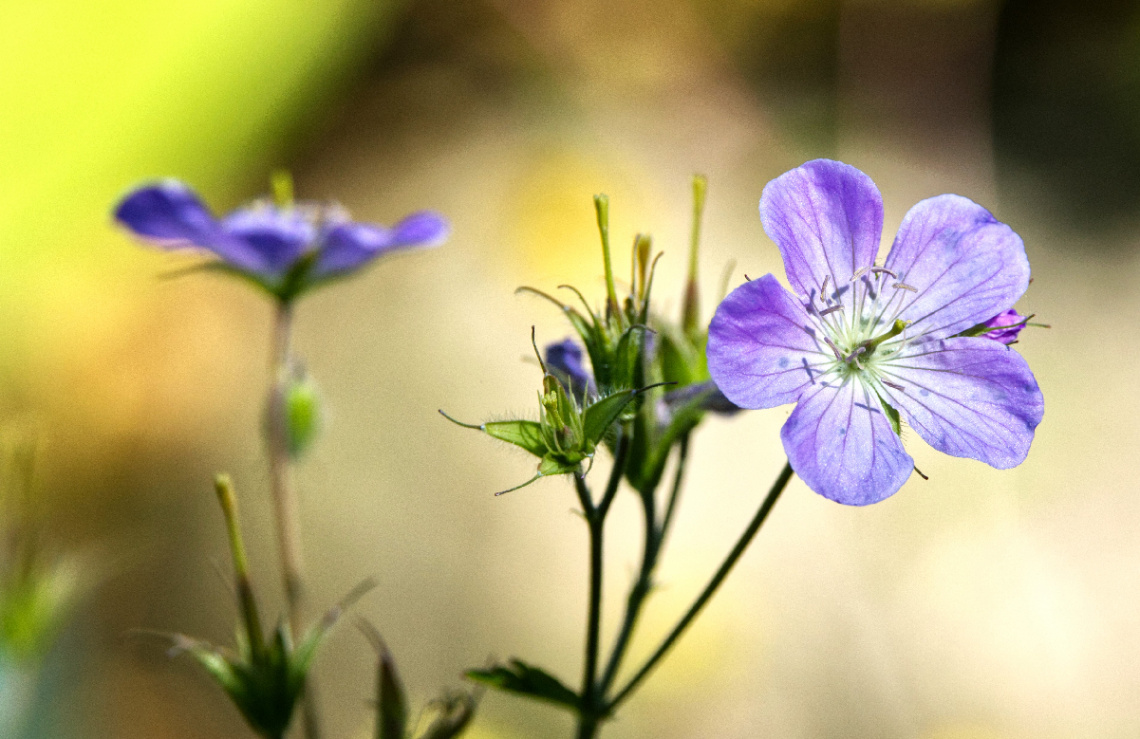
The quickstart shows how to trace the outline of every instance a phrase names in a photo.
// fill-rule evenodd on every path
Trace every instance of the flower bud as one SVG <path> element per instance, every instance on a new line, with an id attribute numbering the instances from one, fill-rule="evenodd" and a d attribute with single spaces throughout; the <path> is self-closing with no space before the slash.
<path id="1" fill-rule="evenodd" d="M 290 380 L 284 391 L 285 426 L 289 452 L 294 459 L 299 458 L 309 447 L 320 431 L 321 419 L 320 397 L 316 385 L 308 375 L 302 373 Z"/>

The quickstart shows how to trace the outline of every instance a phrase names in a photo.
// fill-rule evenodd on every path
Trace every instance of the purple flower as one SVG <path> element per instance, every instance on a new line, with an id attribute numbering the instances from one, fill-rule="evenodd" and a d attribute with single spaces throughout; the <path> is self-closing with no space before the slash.
<path id="1" fill-rule="evenodd" d="M 592 376 L 586 369 L 583 363 L 583 348 L 572 339 L 568 338 L 560 342 L 550 344 L 545 347 L 545 365 L 555 376 L 573 395 L 581 406 L 587 396 L 597 394 Z"/>
<path id="2" fill-rule="evenodd" d="M 1030 318 L 1021 315 L 1011 308 L 982 323 L 983 332 L 978 335 L 1008 345 L 1015 343 L 1019 334 Z"/>
<path id="3" fill-rule="evenodd" d="M 816 159 L 769 182 L 759 204 L 765 230 L 781 249 L 791 293 L 770 274 L 737 287 L 719 306 L 710 327 L 708 358 L 711 377 L 734 404 L 754 409 L 797 403 L 780 434 L 792 468 L 814 491 L 841 503 L 864 506 L 896 493 L 912 472 L 914 463 L 900 442 L 900 415 L 929 445 L 947 454 L 974 458 L 1004 470 L 1024 461 L 1043 412 L 1043 397 L 1025 361 L 1013 350 L 993 340 L 955 335 L 1010 308 L 1028 287 L 1029 266 L 1020 237 L 977 204 L 957 195 L 943 195 L 919 202 L 907 213 L 883 266 L 875 266 L 883 219 L 882 200 L 874 183 L 856 168 L 834 161 Z"/>
<path id="4" fill-rule="evenodd" d="M 284 207 L 268 202 L 257 202 L 217 220 L 191 189 L 176 179 L 141 186 L 125 196 L 115 209 L 114 216 L 125 227 L 150 242 L 166 248 L 200 248 L 219 256 L 222 266 L 250 278 L 285 301 L 316 284 L 351 273 L 377 257 L 399 249 L 440 244 L 447 237 L 448 225 L 439 215 L 429 212 L 414 213 L 391 228 L 350 221 L 341 208 L 304 202 Z"/>

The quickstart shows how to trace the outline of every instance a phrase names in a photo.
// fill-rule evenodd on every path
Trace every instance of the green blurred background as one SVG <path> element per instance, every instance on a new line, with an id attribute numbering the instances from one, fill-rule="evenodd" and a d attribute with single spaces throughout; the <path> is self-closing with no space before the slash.
<path id="1" fill-rule="evenodd" d="M 160 175 L 186 179 L 220 212 L 264 192 L 272 168 L 291 168 L 300 198 L 338 199 L 360 219 L 390 223 L 413 209 L 436 208 L 453 220 L 453 237 L 443 248 L 388 260 L 358 278 L 308 297 L 298 311 L 296 346 L 325 394 L 327 431 L 298 473 L 312 604 L 332 603 L 368 575 L 380 584 L 356 609 L 384 632 L 417 705 L 491 657 L 522 656 L 569 677 L 578 675 L 585 603 L 585 533 L 566 482 L 553 479 L 499 499 L 490 494 L 530 476 L 528 459 L 438 418 L 437 407 L 469 420 L 531 412 L 539 374 L 527 359 L 531 324 L 544 342 L 567 335 L 555 311 L 512 290 L 572 282 L 597 296 L 600 271 L 590 196 L 609 193 L 616 244 L 648 229 L 663 250 L 657 302 L 679 309 L 693 171 L 711 179 L 703 258 L 706 318 L 726 263 L 737 260 L 730 283 L 782 268 L 755 212 L 767 180 L 811 157 L 840 157 L 874 177 L 885 197 L 888 240 L 908 207 L 925 196 L 954 191 L 983 203 L 1024 237 L 1036 280 L 1019 307 L 1054 327 L 1024 333 L 1020 346 L 1045 392 L 1047 412 L 1027 462 L 1008 473 L 933 453 L 911 432 L 905 440 L 930 482 L 914 478 L 898 496 L 866 510 L 837 507 L 794 482 L 765 531 L 698 625 L 613 725 L 606 737 L 887 737 L 933 739 L 1136 737 L 1140 688 L 1140 489 L 1133 459 L 1140 441 L 1140 385 L 1133 364 L 1140 299 L 1140 7 L 1129 1 L 858 0 L 427 0 L 420 2 L 213 0 L 185 3 L 0 0 L 0 413 L 7 423 L 34 428 L 43 441 L 37 485 L 55 548 L 83 553 L 90 588 L 43 666 L 37 712 L 43 737 L 134 739 L 248 737 L 238 715 L 198 668 L 130 629 L 178 631 L 226 642 L 232 622 L 223 529 L 209 483 L 216 470 L 232 472 L 243 498 L 254 568 L 266 603 L 280 604 L 259 426 L 268 359 L 270 305 L 243 285 L 212 276 L 169 276 L 194 260 L 139 247 L 110 224 L 109 209 L 129 186 Z M 700 587 L 779 469 L 783 408 L 709 422 L 696 440 L 688 493 L 635 654 L 644 654 Z M 350 626 L 336 632 L 317 664 L 331 737 L 368 736 L 373 651 Z M 571 723 L 554 709 L 486 695 L 473 738 L 569 736 Z M 640 543 L 635 502 L 621 498 L 611 528 L 608 621 L 612 625 Z"/>

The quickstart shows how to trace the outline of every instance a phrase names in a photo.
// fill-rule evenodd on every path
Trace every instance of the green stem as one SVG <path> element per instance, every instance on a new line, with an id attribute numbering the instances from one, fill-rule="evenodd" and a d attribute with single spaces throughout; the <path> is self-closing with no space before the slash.
<path id="1" fill-rule="evenodd" d="M 589 521 L 590 545 L 590 562 L 588 620 L 585 653 L 585 663 L 582 678 L 579 737 L 583 737 L 583 726 L 590 724 L 596 727 L 598 714 L 597 707 L 599 703 L 596 687 L 596 680 L 599 646 L 603 576 L 603 531 L 604 519 L 596 514 Z M 595 728 L 584 736 L 592 736 Z"/>
<path id="2" fill-rule="evenodd" d="M 645 678 L 669 650 L 696 617 L 711 598 L 735 565 L 765 521 L 768 515 L 794 473 L 787 462 L 754 517 L 720 567 L 693 604 L 658 648 L 635 675 L 609 703 L 606 709 L 609 713 L 619 706 Z"/>
<path id="3" fill-rule="evenodd" d="M 654 572 L 660 559 L 660 553 L 676 507 L 687 458 L 689 436 L 685 435 L 681 440 L 676 470 L 665 515 L 660 524 L 656 523 L 656 509 L 653 491 L 642 492 L 643 511 L 645 525 L 644 544 L 641 564 L 638 576 L 629 593 L 622 625 L 614 644 L 608 664 L 600 685 L 599 694 L 604 698 L 616 678 L 645 602 L 652 589 Z"/>
<path id="4" fill-rule="evenodd" d="M 664 540 L 671 526 L 677 506 L 690 446 L 690 436 L 687 432 L 681 438 L 679 444 L 678 463 L 664 516 L 658 531 L 659 546 L 663 545 Z"/>
<path id="5" fill-rule="evenodd" d="M 603 576 L 604 532 L 605 518 L 618 490 L 624 471 L 628 450 L 627 434 L 619 427 L 618 436 L 615 446 L 613 466 L 605 489 L 599 502 L 595 505 L 583 478 L 575 476 L 576 489 L 584 510 L 589 529 L 590 544 L 589 589 L 585 655 L 580 696 L 578 735 L 579 739 L 589 739 L 595 735 L 603 712 L 604 695 L 600 692 L 597 676 L 600 637 Z"/>
<path id="6" fill-rule="evenodd" d="M 304 633 L 302 608 L 303 588 L 303 566 L 297 500 L 292 488 L 286 412 L 286 395 L 292 369 L 291 351 L 292 305 L 290 301 L 278 301 L 274 326 L 267 436 L 272 500 L 289 624 L 295 639 Z M 320 739 L 321 734 L 314 683 L 311 674 L 306 681 L 303 703 L 305 735 L 308 739 Z"/>

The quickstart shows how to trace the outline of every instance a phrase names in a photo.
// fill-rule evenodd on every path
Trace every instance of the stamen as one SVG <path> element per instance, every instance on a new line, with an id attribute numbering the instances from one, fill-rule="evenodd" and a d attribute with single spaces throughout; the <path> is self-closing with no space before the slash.
<path id="1" fill-rule="evenodd" d="M 896 273 L 884 267 L 874 266 L 870 268 L 870 271 L 879 274 L 886 274 L 897 280 L 898 278 Z"/>
<path id="2" fill-rule="evenodd" d="M 893 382 L 886 380 L 880 380 L 882 384 L 900 391 L 905 391 L 905 388 L 902 386 Z"/>
<path id="3" fill-rule="evenodd" d="M 918 289 L 912 286 L 900 282 L 892 283 L 892 287 L 897 289 L 901 289 L 917 293 Z"/>
<path id="4" fill-rule="evenodd" d="M 824 339 L 825 343 L 831 348 L 836 358 L 841 361 L 845 361 L 842 355 L 830 337 L 825 336 Z"/>
<path id="5" fill-rule="evenodd" d="M 859 346 L 843 360 L 848 363 L 854 362 L 859 369 L 863 369 L 861 365 L 858 361 L 857 357 L 867 351 L 866 346 Z"/>
<path id="6" fill-rule="evenodd" d="M 818 312 L 818 316 L 822 317 L 834 312 L 842 310 L 843 305 L 835 305 Z"/>
<path id="7" fill-rule="evenodd" d="M 820 296 L 821 300 L 826 301 L 827 300 L 826 295 L 827 289 L 830 279 L 830 274 L 826 275 L 821 287 L 820 292 Z"/>

